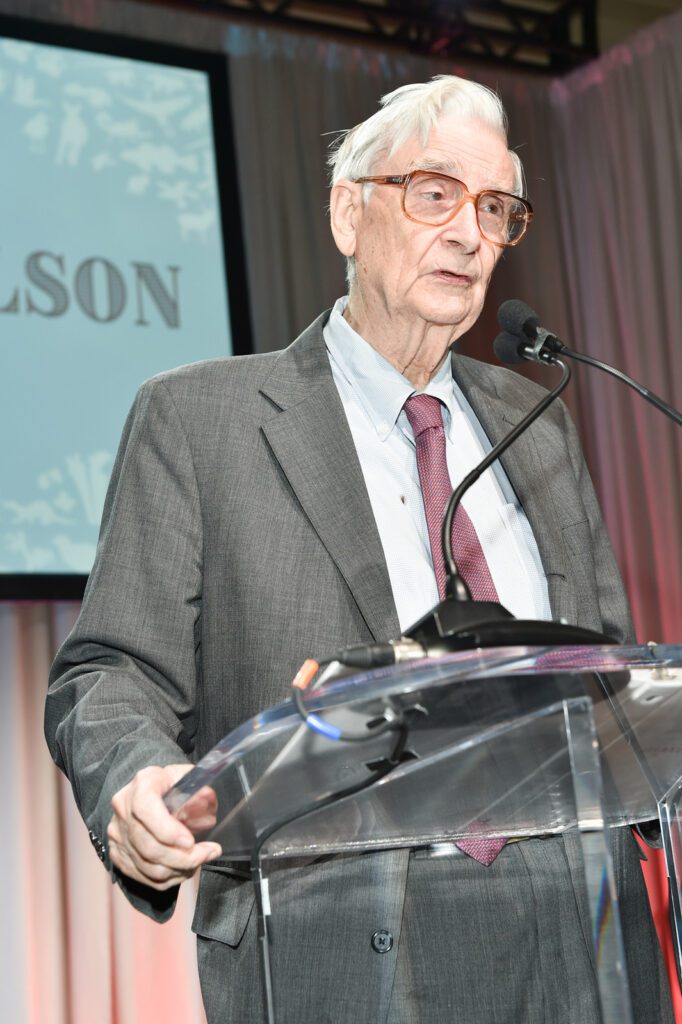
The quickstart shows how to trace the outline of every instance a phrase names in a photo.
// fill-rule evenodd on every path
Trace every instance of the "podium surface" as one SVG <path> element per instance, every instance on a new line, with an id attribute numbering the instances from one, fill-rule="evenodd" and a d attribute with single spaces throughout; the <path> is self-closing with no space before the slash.
<path id="1" fill-rule="evenodd" d="M 409 713 L 407 753 L 377 790 L 345 798 L 336 811 L 316 812 L 271 840 L 267 856 L 289 856 L 342 851 L 379 843 L 385 846 L 444 840 L 455 836 L 532 835 L 590 826 L 590 819 L 576 820 L 562 797 L 570 780 L 563 702 L 591 701 L 604 783 L 603 808 L 606 825 L 633 824 L 659 816 L 659 802 L 673 791 L 682 774 L 682 644 L 639 647 L 515 648 L 465 652 L 361 673 L 325 685 L 305 697 L 306 706 L 326 721 L 355 730 L 378 716 L 387 702 L 398 713 Z M 226 857 L 249 860 L 254 837 L 276 819 L 306 807 L 323 793 L 345 788 L 372 773 L 367 766 L 390 754 L 394 740 L 389 732 L 355 745 L 330 740 L 304 725 L 290 700 L 256 716 L 225 737 L 166 797 L 168 806 L 191 826 L 191 796 L 205 785 L 212 786 L 218 797 L 218 821 L 213 828 L 196 833 L 220 842 Z M 368 820 L 361 810 L 369 804 L 384 811 Z M 448 771 L 448 785 L 432 787 Z M 340 833 L 333 826 L 338 815 L 345 823 Z M 401 789 L 399 804 L 391 794 Z"/>
<path id="2" fill-rule="evenodd" d="M 335 739 L 304 722 L 291 700 L 265 711 L 224 738 L 166 796 L 167 805 L 199 837 L 219 841 L 226 859 L 250 861 L 259 886 L 266 876 L 264 868 L 273 858 L 316 857 L 341 852 L 425 846 L 494 837 L 513 839 L 575 832 L 581 839 L 593 927 L 603 1022 L 631 1020 L 613 876 L 606 829 L 660 818 L 680 951 L 682 848 L 679 806 L 682 779 L 682 645 L 649 645 L 641 647 L 500 648 L 468 651 L 357 674 L 322 685 L 304 696 L 305 710 L 329 734 L 336 730 L 367 738 L 352 742 Z M 207 794 L 214 815 L 207 828 Z"/>

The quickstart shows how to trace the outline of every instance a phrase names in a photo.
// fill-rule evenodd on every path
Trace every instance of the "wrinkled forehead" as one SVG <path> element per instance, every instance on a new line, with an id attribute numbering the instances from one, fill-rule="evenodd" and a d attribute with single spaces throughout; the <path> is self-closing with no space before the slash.
<path id="1" fill-rule="evenodd" d="M 466 120 L 445 114 L 428 131 L 415 133 L 405 138 L 397 137 L 384 150 L 377 162 L 380 167 L 375 173 L 404 173 L 416 169 L 435 170 L 459 178 L 468 184 L 511 191 L 520 187 L 520 167 L 508 149 L 505 134 L 498 128 L 478 119 Z"/>

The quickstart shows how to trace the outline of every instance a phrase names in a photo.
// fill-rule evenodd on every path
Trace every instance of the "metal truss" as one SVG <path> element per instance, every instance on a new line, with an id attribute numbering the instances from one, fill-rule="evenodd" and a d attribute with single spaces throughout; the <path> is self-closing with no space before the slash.
<path id="1" fill-rule="evenodd" d="M 472 59 L 556 73 L 566 71 L 594 57 L 597 53 L 596 0 L 142 0 L 146 3 L 256 21 L 296 30 L 312 30 L 435 56 Z"/>

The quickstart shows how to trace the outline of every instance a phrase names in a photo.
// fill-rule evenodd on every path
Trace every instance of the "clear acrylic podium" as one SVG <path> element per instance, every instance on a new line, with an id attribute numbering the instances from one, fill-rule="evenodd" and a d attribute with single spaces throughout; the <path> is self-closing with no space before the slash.
<path id="1" fill-rule="evenodd" d="M 682 874 L 682 645 L 641 647 L 496 648 L 463 652 L 362 673 L 321 686 L 305 696 L 305 707 L 325 723 L 368 738 L 360 742 L 336 741 L 304 725 L 291 700 L 267 710 L 225 737 L 165 798 L 169 807 L 198 837 L 216 839 L 229 860 L 250 862 L 258 903 L 267 1020 L 276 1021 L 277 983 L 268 975 L 268 865 L 273 858 L 315 858 L 331 853 L 424 845 L 493 836 L 512 838 L 573 832 L 580 836 L 591 916 L 603 1024 L 623 1024 L 632 1020 L 614 880 L 605 829 L 659 818 L 670 882 L 677 952 L 682 948 L 680 881 Z M 388 716 L 395 727 L 374 736 L 375 727 Z"/>

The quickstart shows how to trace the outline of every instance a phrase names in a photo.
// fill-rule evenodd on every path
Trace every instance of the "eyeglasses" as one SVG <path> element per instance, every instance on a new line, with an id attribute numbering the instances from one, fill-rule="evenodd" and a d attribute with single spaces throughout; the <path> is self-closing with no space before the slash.
<path id="1" fill-rule="evenodd" d="M 486 190 L 473 195 L 463 182 L 448 175 L 426 170 L 416 170 L 403 175 L 357 177 L 356 182 L 399 186 L 402 190 L 402 209 L 405 216 L 414 222 L 434 226 L 442 226 L 454 218 L 464 202 L 472 201 L 481 235 L 493 244 L 506 247 L 518 244 L 524 236 L 533 217 L 533 211 L 529 202 L 512 194 L 495 190 Z"/>

